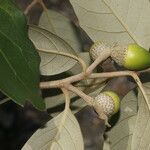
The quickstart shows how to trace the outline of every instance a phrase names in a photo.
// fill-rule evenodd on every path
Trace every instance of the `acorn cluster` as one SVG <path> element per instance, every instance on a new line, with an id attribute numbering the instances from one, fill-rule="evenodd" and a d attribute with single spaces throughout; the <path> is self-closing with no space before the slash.
<path id="1" fill-rule="evenodd" d="M 117 45 L 111 46 L 103 42 L 100 41 L 93 44 L 90 50 L 90 54 L 93 60 L 94 60 L 103 53 L 105 53 L 106 50 L 110 50 L 111 52 L 111 58 L 119 65 L 129 70 L 139 70 L 146 69 L 150 67 L 150 55 L 149 51 L 148 51 L 142 47 L 136 44 L 122 45 Z M 118 112 L 120 105 L 120 100 L 118 96 L 115 92 L 110 91 L 106 91 L 102 93 L 101 93 L 96 97 L 95 98 L 96 102 L 98 102 L 98 105 L 102 108 L 104 112 L 108 117 L 111 116 L 117 112 Z"/>
<path id="2" fill-rule="evenodd" d="M 112 47 L 105 43 L 100 41 L 93 44 L 93 45 L 90 50 L 90 54 L 93 60 L 95 60 L 101 53 L 107 51 L 105 50 L 110 49 L 111 51 L 111 56 L 114 61 L 119 65 L 124 67 L 129 70 L 142 70 L 150 67 L 150 55 L 149 51 L 148 51 L 142 47 L 136 44 L 122 45 L 118 45 L 112 46 Z"/>

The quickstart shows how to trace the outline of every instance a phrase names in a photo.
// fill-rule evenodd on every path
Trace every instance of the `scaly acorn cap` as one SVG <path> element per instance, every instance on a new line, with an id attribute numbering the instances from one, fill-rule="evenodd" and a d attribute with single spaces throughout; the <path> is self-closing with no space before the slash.
<path id="1" fill-rule="evenodd" d="M 106 115 L 109 116 L 110 116 L 118 112 L 120 105 L 120 99 L 116 93 L 111 91 L 106 91 L 102 93 L 100 93 L 97 97 L 96 95 L 95 99 L 103 110 Z"/>
<path id="2" fill-rule="evenodd" d="M 107 51 L 105 50 L 110 50 L 111 49 L 109 45 L 101 41 L 98 41 L 94 43 L 91 47 L 89 52 L 92 59 L 95 60 L 101 53 Z"/>
<path id="3" fill-rule="evenodd" d="M 126 46 L 122 46 L 118 45 L 112 48 L 111 58 L 112 56 L 112 58 L 118 65 L 123 66 L 127 69 L 132 70 L 140 70 L 145 69 L 150 67 L 150 53 L 146 50 L 140 46 L 136 44 L 130 44 Z"/>

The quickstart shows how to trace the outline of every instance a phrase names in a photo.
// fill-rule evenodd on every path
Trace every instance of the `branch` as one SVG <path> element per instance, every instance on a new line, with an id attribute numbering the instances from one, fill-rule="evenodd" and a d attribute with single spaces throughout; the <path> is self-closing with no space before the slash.
<path id="1" fill-rule="evenodd" d="M 104 78 L 102 77 L 108 78 L 124 76 L 131 76 L 135 81 L 139 87 L 141 91 L 148 106 L 148 107 L 150 111 L 150 103 L 147 96 L 145 92 L 142 84 L 139 78 L 135 72 L 131 71 L 119 71 L 117 72 L 98 73 L 94 73 L 87 76 L 85 75 L 87 74 L 81 73 L 77 75 L 72 76 L 65 79 L 54 81 L 46 82 L 42 82 L 40 83 L 40 87 L 44 89 L 45 88 L 59 88 L 64 86 L 65 85 L 70 84 L 74 82 L 82 80 L 88 77 L 92 79 L 95 78 Z M 95 65 L 92 65 L 94 64 L 90 65 L 88 69 L 87 70 L 90 68 L 93 68 L 90 71 L 95 67 L 90 67 Z M 97 65 L 97 58 L 95 62 Z"/>
<path id="2" fill-rule="evenodd" d="M 42 89 L 55 88 L 59 88 L 64 86 L 64 84 L 70 84 L 74 82 L 80 81 L 86 79 L 93 71 L 97 66 L 98 65 L 103 61 L 110 56 L 110 51 L 109 51 L 105 53 L 103 53 L 89 66 L 86 71 L 76 75 L 60 80 L 45 82 L 41 82 L 40 84 L 40 88 Z"/>
<path id="3" fill-rule="evenodd" d="M 109 49 L 107 50 L 102 53 L 101 52 L 101 56 L 100 54 L 97 59 L 87 68 L 86 72 L 87 76 L 91 74 L 96 67 L 103 61 L 107 59 L 109 56 L 110 58 L 111 52 Z"/>
<path id="4" fill-rule="evenodd" d="M 135 81 L 139 87 L 147 104 L 150 111 L 150 103 L 147 96 L 145 92 L 142 84 L 139 78 L 135 72 L 131 71 L 117 71 L 119 72 L 115 72 L 101 73 L 95 73 L 91 74 L 89 78 L 96 78 L 105 77 L 110 78 L 114 77 L 127 76 L 131 76 Z"/>
<path id="5" fill-rule="evenodd" d="M 24 12 L 25 15 L 27 15 L 32 8 L 38 3 L 37 0 L 33 0 L 27 7 Z"/>
<path id="6" fill-rule="evenodd" d="M 87 95 L 83 92 L 77 88 L 73 86 L 71 84 L 69 85 L 64 86 L 69 90 L 76 94 L 86 101 L 88 105 L 93 106 L 94 99 L 90 96 Z"/>

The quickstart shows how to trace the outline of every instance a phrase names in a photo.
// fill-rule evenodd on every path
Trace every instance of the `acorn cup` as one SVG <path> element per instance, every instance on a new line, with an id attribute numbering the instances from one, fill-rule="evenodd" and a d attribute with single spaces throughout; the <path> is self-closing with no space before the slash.
<path id="1" fill-rule="evenodd" d="M 119 65 L 124 67 L 129 70 L 141 70 L 146 69 L 150 67 L 150 54 L 147 50 L 136 44 L 130 44 L 127 46 L 119 46 L 121 45 L 113 47 L 112 50 L 111 56 L 114 61 Z"/>
<path id="2" fill-rule="evenodd" d="M 110 91 L 106 91 L 99 94 L 99 95 L 95 97 L 95 100 L 99 106 L 99 107 L 103 109 L 104 113 L 106 116 L 110 117 L 116 113 L 118 112 L 120 105 L 120 99 L 118 95 L 114 92 Z"/>
<path id="3" fill-rule="evenodd" d="M 91 52 L 89 52 L 92 59 L 95 60 L 101 53 L 105 53 L 106 50 L 111 50 L 110 44 L 109 46 L 108 44 L 101 41 L 98 41 L 96 42 L 91 46 L 90 51 Z"/>

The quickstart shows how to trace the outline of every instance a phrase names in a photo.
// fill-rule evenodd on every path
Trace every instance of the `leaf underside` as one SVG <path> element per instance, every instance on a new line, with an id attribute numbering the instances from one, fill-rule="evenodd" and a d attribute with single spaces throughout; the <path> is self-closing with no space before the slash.
<path id="1" fill-rule="evenodd" d="M 150 148 L 150 131 L 149 133 L 150 129 L 150 112 L 145 101 L 141 92 L 142 91 L 139 91 L 138 98 L 139 108 L 136 121 L 135 124 L 134 132 L 133 134 L 131 146 L 131 150 L 149 150 Z M 144 89 L 150 101 L 150 82 L 147 83 L 143 85 L 145 85 L 145 88 Z"/>
<path id="2" fill-rule="evenodd" d="M 75 28 L 75 27 L 71 21 L 66 17 L 60 13 L 52 10 L 47 10 L 49 11 L 43 11 L 43 12 L 40 18 L 39 22 L 39 26 L 57 35 L 66 41 L 76 52 L 80 52 L 82 49 L 82 48 L 81 44 L 80 39 L 77 34 Z"/>
<path id="3" fill-rule="evenodd" d="M 107 132 L 110 142 L 110 144 L 111 150 L 121 150 L 119 149 L 126 150 L 132 150 L 131 148 L 131 144 L 132 138 L 134 131 L 135 123 L 137 115 L 137 100 L 136 96 L 133 91 L 131 91 L 122 99 L 121 104 L 120 111 L 119 115 L 120 114 L 118 119 L 116 118 L 117 121 L 115 125 Z"/>
<path id="4" fill-rule="evenodd" d="M 150 11 L 150 4 L 149 0 L 124 0 L 126 1 L 118 0 L 70 0 L 71 3 L 79 20 L 80 25 L 87 33 L 93 41 L 104 41 L 110 43 L 118 42 L 122 44 L 135 43 L 136 43 L 147 49 L 150 47 L 149 40 L 150 42 L 150 29 L 149 31 L 150 21 L 149 17 Z"/>
<path id="5" fill-rule="evenodd" d="M 22 149 L 23 150 L 39 150 L 37 149 L 46 150 L 51 149 L 52 144 L 54 145 L 53 149 L 62 150 L 83 150 L 84 148 L 83 139 L 82 137 L 80 128 L 78 122 L 70 110 L 67 114 L 67 118 L 66 118 L 65 122 L 62 127 L 62 129 L 60 132 L 59 128 L 63 114 L 63 112 L 59 114 L 59 115 L 48 122 L 47 123 L 45 128 L 40 129 L 35 132 L 27 142 Z M 58 138 L 56 138 L 56 135 L 59 134 Z"/>
<path id="6" fill-rule="evenodd" d="M 56 35 L 48 31 L 37 26 L 30 26 L 29 31 L 29 36 L 32 41 L 37 49 L 45 50 L 48 52 L 41 52 L 40 50 L 39 54 L 41 58 L 40 70 L 42 75 L 54 75 L 67 71 L 73 67 L 76 63 L 76 62 L 77 61 L 72 58 L 68 58 L 70 57 L 60 55 L 59 52 L 61 52 L 69 54 L 75 56 L 77 56 L 76 52 L 73 50 L 71 46 L 62 39 Z M 51 53 L 51 51 L 53 52 L 55 53 Z"/>

